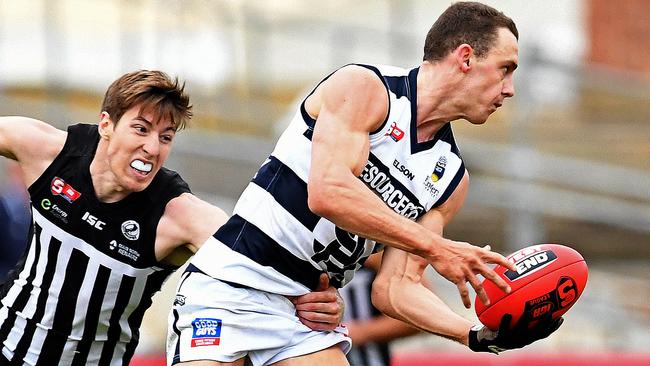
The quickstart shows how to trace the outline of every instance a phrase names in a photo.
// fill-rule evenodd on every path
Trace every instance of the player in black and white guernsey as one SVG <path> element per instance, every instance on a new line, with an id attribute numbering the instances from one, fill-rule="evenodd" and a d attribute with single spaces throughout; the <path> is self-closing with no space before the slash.
<path id="1" fill-rule="evenodd" d="M 0 334 L 6 348 L 13 352 L 12 358 L 24 359 L 27 364 L 61 359 L 63 354 L 74 354 L 71 364 L 109 363 L 114 357 L 129 358 L 133 353 L 138 337 L 138 331 L 144 310 L 151 304 L 151 297 L 174 268 L 157 262 L 153 246 L 158 222 L 169 200 L 189 191 L 188 187 L 176 173 L 163 169 L 144 191 L 132 194 L 119 202 L 107 203 L 98 200 L 94 194 L 89 168 L 100 137 L 96 125 L 79 125 L 69 126 L 66 145 L 47 169 L 29 188 L 34 219 L 32 246 L 3 292 Z M 68 338 L 81 341 L 69 342 Z"/>
<path id="2" fill-rule="evenodd" d="M 167 364 L 208 365 L 243 365 L 245 355 L 256 365 L 344 365 L 349 342 L 344 328 L 329 332 L 310 331 L 298 322 L 288 299 L 314 289 L 322 272 L 337 286 L 345 286 L 368 256 L 386 246 L 379 274 L 373 284 L 373 303 L 386 314 L 426 331 L 458 341 L 477 351 L 495 351 L 520 347 L 552 332 L 557 324 L 544 323 L 523 335 L 507 331 L 508 324 L 498 331 L 472 329 L 472 322 L 455 313 L 419 282 L 427 264 L 456 285 L 466 307 L 471 307 L 467 282 L 474 288 L 483 302 L 489 301 L 476 274 L 480 274 L 507 292 L 510 288 L 488 266 L 488 262 L 513 267 L 503 256 L 483 248 L 441 237 L 443 228 L 463 205 L 469 179 L 449 122 L 462 119 L 480 125 L 509 97 L 514 96 L 513 75 L 518 59 L 517 28 L 510 18 L 484 4 L 460 2 L 449 7 L 430 29 L 421 66 L 410 69 L 376 65 L 348 65 L 328 76 L 304 100 L 276 146 L 242 194 L 231 217 L 195 255 L 181 281 L 170 318 Z"/>
<path id="3" fill-rule="evenodd" d="M 80 124 L 69 127 L 67 132 L 56 129 L 42 122 L 22 117 L 3 117 L 0 121 L 0 154 L 18 161 L 24 173 L 32 205 L 33 221 L 30 246 L 8 281 L 3 284 L 1 294 L 0 323 L 1 361 L 19 365 L 127 365 L 139 340 L 139 328 L 144 312 L 150 305 L 152 296 L 178 264 L 162 259 L 176 248 L 169 245 L 158 247 L 158 225 L 170 201 L 190 192 L 188 186 L 176 173 L 162 168 L 177 128 L 182 128 L 191 115 L 189 100 L 181 87 L 162 73 L 142 71 L 126 75 L 114 82 L 107 92 L 99 125 Z"/>
<path id="4" fill-rule="evenodd" d="M 110 86 L 106 93 L 98 125 L 77 124 L 61 131 L 43 122 L 23 117 L 0 117 L 0 155 L 19 161 L 29 190 L 34 218 L 30 246 L 10 279 L 2 285 L 0 315 L 0 365 L 128 365 L 139 340 L 139 330 L 145 310 L 151 305 L 151 298 L 171 272 L 182 264 L 228 218 L 223 211 L 195 197 L 178 174 L 162 167 L 170 151 L 176 131 L 183 128 L 191 116 L 191 106 L 182 86 L 162 72 L 142 70 L 123 75 Z M 314 329 L 333 329 L 340 319 L 341 311 L 335 291 L 324 278 L 318 291 L 295 300 L 299 318 Z"/>

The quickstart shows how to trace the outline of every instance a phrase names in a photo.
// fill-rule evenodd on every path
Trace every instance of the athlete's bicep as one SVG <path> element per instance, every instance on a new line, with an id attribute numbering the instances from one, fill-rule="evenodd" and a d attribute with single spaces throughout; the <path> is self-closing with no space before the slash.
<path id="1" fill-rule="evenodd" d="M 22 133 L 20 126 L 20 117 L 0 117 L 0 155 L 17 161 L 16 151 L 20 150 L 17 145 Z"/>
<path id="2" fill-rule="evenodd" d="M 312 138 L 312 178 L 322 177 L 322 173 L 326 172 L 330 174 L 338 168 L 345 169 L 358 175 L 367 158 L 368 150 L 368 134 L 378 128 L 385 119 L 388 109 L 388 95 L 384 85 L 377 75 L 368 69 L 357 66 L 348 66 L 337 71 L 318 88 L 320 106 Z"/>
<path id="3" fill-rule="evenodd" d="M 64 146 L 67 133 L 41 121 L 24 117 L 10 116 L 12 117 L 0 117 L 0 155 L 18 161 L 20 164 L 25 176 L 25 182 L 27 186 L 31 185 L 53 160 Z"/>
<path id="4" fill-rule="evenodd" d="M 25 117 L 13 116 L 7 117 L 0 117 L 0 155 L 20 161 L 28 158 L 26 157 L 36 157 L 48 154 L 50 155 L 58 153 L 63 146 L 61 144 L 65 142 L 66 133 L 52 126 L 41 121 Z"/>

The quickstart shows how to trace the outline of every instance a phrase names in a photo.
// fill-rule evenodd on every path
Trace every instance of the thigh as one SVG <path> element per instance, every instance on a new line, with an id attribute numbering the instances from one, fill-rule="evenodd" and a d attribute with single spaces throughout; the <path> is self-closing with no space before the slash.
<path id="1" fill-rule="evenodd" d="M 329 348 L 316 352 L 283 360 L 273 364 L 275 366 L 349 366 L 349 364 L 344 353 L 339 346 L 336 345 Z"/>

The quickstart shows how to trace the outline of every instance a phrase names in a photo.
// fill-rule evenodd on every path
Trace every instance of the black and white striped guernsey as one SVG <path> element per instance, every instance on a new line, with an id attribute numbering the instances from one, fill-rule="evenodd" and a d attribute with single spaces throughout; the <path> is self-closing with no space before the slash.
<path id="1" fill-rule="evenodd" d="M 330 221 L 310 212 L 307 201 L 307 184 L 311 161 L 311 139 L 316 121 L 305 111 L 304 100 L 294 117 L 279 139 L 270 157 L 265 161 L 238 200 L 232 218 L 215 233 L 214 237 L 231 249 L 209 242 L 200 249 L 191 261 L 190 271 L 197 269 L 217 279 L 285 295 L 300 295 L 317 287 L 320 273 L 327 272 L 332 285 L 339 287 L 349 282 L 368 256 L 381 248 L 375 242 L 344 231 Z M 386 120 L 380 128 L 369 134 L 370 150 L 368 160 L 359 178 L 396 213 L 414 220 L 432 208 L 443 204 L 462 180 L 465 170 L 449 123 L 444 125 L 430 141 L 418 142 L 416 126 L 418 68 L 408 70 L 390 66 L 359 65 L 372 70 L 385 85 L 390 106 Z"/>
<path id="2" fill-rule="evenodd" d="M 29 189 L 33 215 L 30 245 L 10 279 L 1 288 L 0 337 L 3 357 L 19 365 L 128 365 L 139 340 L 139 330 L 145 310 L 151 305 L 151 298 L 174 269 L 160 264 L 156 261 L 154 249 L 157 225 L 168 201 L 184 192 L 189 192 L 189 187 L 175 172 L 162 168 L 145 191 L 131 194 L 119 202 L 103 203 L 96 199 L 89 170 L 99 139 L 97 125 L 78 124 L 68 128 L 68 135 L 63 149 L 51 164 Z"/>

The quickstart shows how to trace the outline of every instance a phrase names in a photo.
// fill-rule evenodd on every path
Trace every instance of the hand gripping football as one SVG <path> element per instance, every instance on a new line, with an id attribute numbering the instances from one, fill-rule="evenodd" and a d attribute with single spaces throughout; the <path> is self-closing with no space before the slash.
<path id="1" fill-rule="evenodd" d="M 557 319 L 573 306 L 585 288 L 588 276 L 588 269 L 584 259 L 578 252 L 569 247 L 556 244 L 541 244 L 524 248 L 510 255 L 506 258 L 515 264 L 516 271 L 507 270 L 504 266 L 498 266 L 494 268 L 495 272 L 505 280 L 511 288 L 511 292 L 507 294 L 495 286 L 493 282 L 484 280 L 483 285 L 491 302 L 491 306 L 486 306 L 476 297 L 475 302 L 475 311 L 480 321 L 490 329 L 497 330 L 503 315 L 507 312 L 513 316 L 511 326 L 517 323 L 519 318 L 526 313 L 526 318 L 534 320 L 550 312 L 553 319 Z"/>

